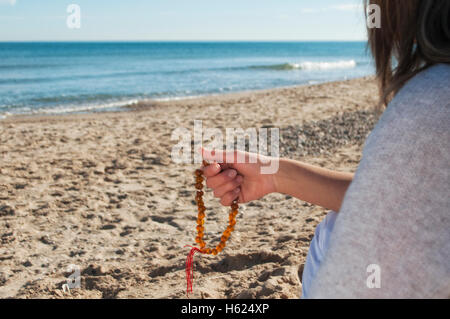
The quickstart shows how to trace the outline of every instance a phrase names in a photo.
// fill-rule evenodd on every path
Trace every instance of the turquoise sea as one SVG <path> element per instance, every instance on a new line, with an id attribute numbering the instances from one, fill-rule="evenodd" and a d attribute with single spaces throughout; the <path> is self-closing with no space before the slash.
<path id="1" fill-rule="evenodd" d="M 364 42 L 132 42 L 71 42 L 43 43 L 31 42 L 27 43 L 0 43 L 0 119 L 12 114 L 51 114 L 116 110 L 141 100 L 152 99 L 160 100 L 232 92 L 318 83 L 359 77 L 374 74 L 374 68 Z"/>

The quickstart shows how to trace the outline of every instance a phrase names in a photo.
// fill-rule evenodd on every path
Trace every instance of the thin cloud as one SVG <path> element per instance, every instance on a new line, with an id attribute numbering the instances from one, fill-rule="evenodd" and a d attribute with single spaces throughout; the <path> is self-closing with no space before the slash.
<path id="1" fill-rule="evenodd" d="M 7 15 L 9 16 L 0 16 L 0 19 L 11 20 L 25 20 L 25 17 L 19 16 L 13 16 Z"/>
<path id="2" fill-rule="evenodd" d="M 322 8 L 305 8 L 301 9 L 302 14 L 303 13 L 314 13 L 332 11 L 355 11 L 362 10 L 362 6 L 359 4 L 348 3 L 350 4 L 348 4 L 334 5 Z"/>
<path id="3" fill-rule="evenodd" d="M 15 5 L 17 1 L 15 0 L 0 0 L 0 5 L 9 5 L 13 6 Z"/>
<path id="4" fill-rule="evenodd" d="M 352 11 L 361 10 L 362 8 L 363 7 L 359 4 L 342 4 L 340 5 L 336 5 L 329 7 L 332 9 L 338 10 L 341 11 Z"/>
<path id="5" fill-rule="evenodd" d="M 324 9 L 308 8 L 304 8 L 300 10 L 302 11 L 300 12 L 305 13 L 312 13 L 319 12 Z"/>

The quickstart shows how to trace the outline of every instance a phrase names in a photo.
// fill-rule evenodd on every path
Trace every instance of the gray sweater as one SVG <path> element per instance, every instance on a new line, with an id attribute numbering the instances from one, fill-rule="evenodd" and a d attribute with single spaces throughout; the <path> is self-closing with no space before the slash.
<path id="1" fill-rule="evenodd" d="M 309 294 L 310 298 L 450 298 L 450 65 L 441 64 L 432 67 L 418 74 L 403 87 L 386 109 L 365 143 L 361 161 L 344 199 L 330 238 L 330 245 L 313 283 Z"/>

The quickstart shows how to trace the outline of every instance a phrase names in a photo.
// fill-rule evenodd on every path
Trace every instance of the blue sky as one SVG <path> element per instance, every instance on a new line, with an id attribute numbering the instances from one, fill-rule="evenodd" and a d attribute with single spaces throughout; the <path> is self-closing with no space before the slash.
<path id="1" fill-rule="evenodd" d="M 157 40 L 280 40 L 366 40 L 362 4 L 362 0 L 229 0 L 224 1 L 209 0 L 44 0 L 0 0 L 0 41 L 68 41 Z M 81 9 L 81 29 L 69 29 L 65 23 L 69 14 L 66 11 L 69 4 L 78 4 Z"/>

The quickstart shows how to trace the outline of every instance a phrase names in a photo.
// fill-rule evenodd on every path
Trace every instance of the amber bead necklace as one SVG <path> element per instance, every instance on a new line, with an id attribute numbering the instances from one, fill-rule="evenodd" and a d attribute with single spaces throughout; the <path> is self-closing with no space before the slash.
<path id="1" fill-rule="evenodd" d="M 206 208 L 203 199 L 204 192 L 202 191 L 204 178 L 202 169 L 197 169 L 195 172 L 195 188 L 197 189 L 195 198 L 198 210 L 197 227 L 196 225 L 197 232 L 197 236 L 194 241 L 199 245 L 200 248 L 190 246 L 191 250 L 186 260 L 187 296 L 192 290 L 193 268 L 192 264 L 194 253 L 199 252 L 205 254 L 209 254 L 216 255 L 222 251 L 225 247 L 226 243 L 234 229 L 236 222 L 236 217 L 238 213 L 238 207 L 237 200 L 234 200 L 231 206 L 231 210 L 229 214 L 229 224 L 223 233 L 219 244 L 213 249 L 205 247 L 207 246 L 203 239 L 205 229 L 204 222 Z M 210 164 L 203 160 L 203 166 L 206 167 Z"/>

